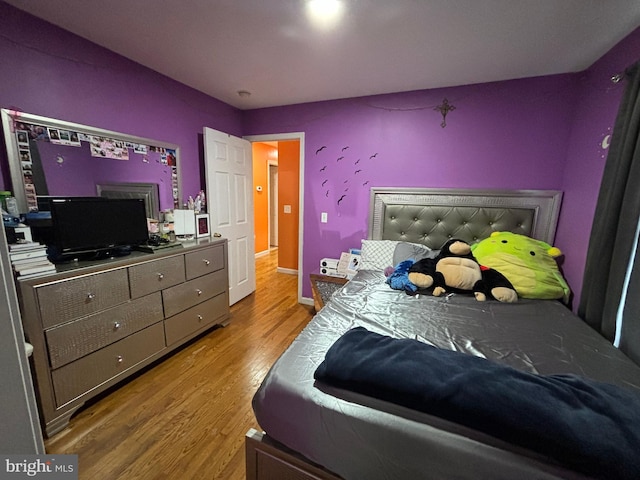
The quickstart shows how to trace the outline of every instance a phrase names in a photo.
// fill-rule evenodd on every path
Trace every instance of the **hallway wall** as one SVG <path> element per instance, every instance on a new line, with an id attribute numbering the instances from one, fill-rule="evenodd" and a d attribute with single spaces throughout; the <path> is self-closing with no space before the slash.
<path id="1" fill-rule="evenodd" d="M 298 248 L 299 208 L 300 144 L 299 140 L 278 141 L 278 185 L 279 219 L 278 223 L 279 267 L 292 270 L 298 270 Z M 285 211 L 287 204 L 291 209 L 290 213 Z"/>
<path id="2" fill-rule="evenodd" d="M 270 246 L 269 243 L 269 193 L 268 189 L 269 167 L 268 163 L 270 158 L 277 158 L 277 148 L 271 146 L 265 143 L 255 142 L 252 145 L 253 171 L 254 222 L 255 234 L 255 253 L 260 254 L 268 251 Z M 257 187 L 262 187 L 261 191 L 257 191 Z"/>

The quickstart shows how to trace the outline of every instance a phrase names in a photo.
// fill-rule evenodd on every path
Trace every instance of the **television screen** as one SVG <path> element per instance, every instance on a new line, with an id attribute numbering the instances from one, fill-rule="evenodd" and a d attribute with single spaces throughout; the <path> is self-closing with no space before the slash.
<path id="1" fill-rule="evenodd" d="M 67 256 L 74 253 L 88 253 L 112 250 L 109 254 L 117 254 L 118 249 L 138 245 L 148 240 L 148 228 L 144 201 L 140 199 L 108 199 L 97 197 L 69 197 L 65 198 L 51 198 L 50 206 L 53 234 L 52 246 L 58 256 Z"/>

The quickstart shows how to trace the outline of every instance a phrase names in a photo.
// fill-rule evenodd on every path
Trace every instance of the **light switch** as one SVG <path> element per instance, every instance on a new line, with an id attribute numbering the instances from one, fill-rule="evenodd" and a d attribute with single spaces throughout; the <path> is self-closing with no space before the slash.
<path id="1" fill-rule="evenodd" d="M 290 214 L 292 210 L 291 209 L 291 205 L 284 205 L 284 210 L 283 210 L 285 214 Z"/>
<path id="2" fill-rule="evenodd" d="M 327 212 L 322 212 L 321 215 L 321 223 L 327 223 L 328 219 L 328 217 Z"/>

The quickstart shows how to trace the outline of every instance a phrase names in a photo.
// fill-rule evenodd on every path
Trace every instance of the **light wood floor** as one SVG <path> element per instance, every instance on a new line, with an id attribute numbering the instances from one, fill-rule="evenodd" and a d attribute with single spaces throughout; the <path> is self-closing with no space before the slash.
<path id="1" fill-rule="evenodd" d="M 251 408 L 251 398 L 272 364 L 313 316 L 313 307 L 297 304 L 297 276 L 277 273 L 277 250 L 256 260 L 257 292 L 233 305 L 231 322 L 228 326 L 212 331 L 83 409 L 72 418 L 69 427 L 45 442 L 47 453 L 74 453 L 79 455 L 79 479 L 103 480 L 112 479 L 212 479 L 239 480 L 245 478 L 244 453 L 244 436 L 249 427 L 258 427 Z"/>

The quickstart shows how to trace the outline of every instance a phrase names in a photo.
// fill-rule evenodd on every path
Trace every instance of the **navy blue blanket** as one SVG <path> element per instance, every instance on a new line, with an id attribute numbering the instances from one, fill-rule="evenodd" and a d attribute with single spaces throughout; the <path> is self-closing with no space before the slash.
<path id="1" fill-rule="evenodd" d="M 640 393 L 573 375 L 556 375 L 542 376 L 528 373 L 481 358 L 457 352 L 442 350 L 412 339 L 394 339 L 357 327 L 347 332 L 331 346 L 314 376 L 318 381 L 398 404 L 461 424 L 548 456 L 571 469 L 598 478 L 640 480 Z"/>

